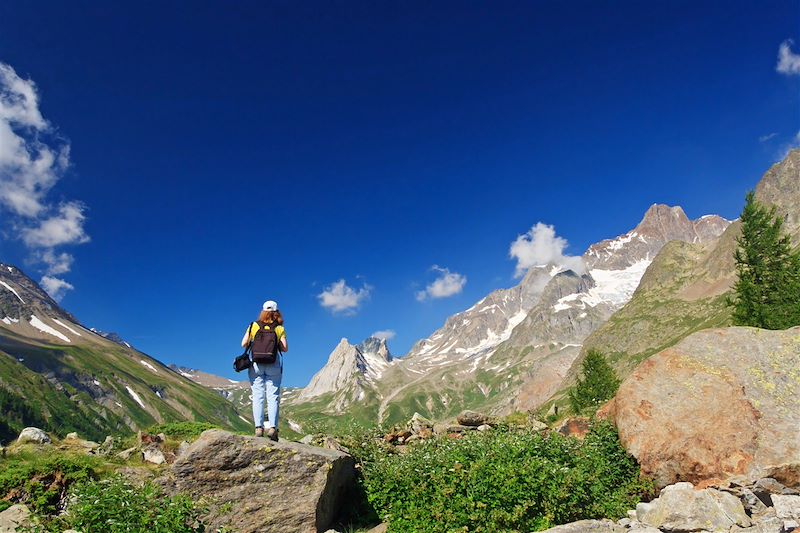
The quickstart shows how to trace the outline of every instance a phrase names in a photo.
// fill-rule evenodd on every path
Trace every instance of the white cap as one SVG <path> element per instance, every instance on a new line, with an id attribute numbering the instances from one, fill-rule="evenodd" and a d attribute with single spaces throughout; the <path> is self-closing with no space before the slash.
<path id="1" fill-rule="evenodd" d="M 269 300 L 263 303 L 262 309 L 265 311 L 277 311 L 278 307 L 277 303 L 275 301 Z"/>

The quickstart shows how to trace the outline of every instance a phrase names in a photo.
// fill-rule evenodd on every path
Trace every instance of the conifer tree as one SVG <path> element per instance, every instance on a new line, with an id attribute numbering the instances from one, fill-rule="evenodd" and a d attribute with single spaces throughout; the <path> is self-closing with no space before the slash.
<path id="1" fill-rule="evenodd" d="M 577 384 L 569 393 L 570 406 L 576 415 L 588 407 L 598 406 L 613 397 L 619 386 L 620 382 L 613 369 L 606 360 L 602 353 L 596 350 L 590 349 L 587 354 L 582 364 L 582 378 L 578 378 Z"/>
<path id="2" fill-rule="evenodd" d="M 757 202 L 751 191 L 746 198 L 746 203 L 741 216 L 741 236 L 737 238 L 738 247 L 734 256 L 736 263 L 738 279 L 734 287 L 735 297 L 729 302 L 733 307 L 733 320 L 735 324 L 770 329 L 784 329 L 800 324 L 800 253 L 792 251 L 790 237 L 783 232 L 783 221 L 776 213 L 775 207 L 767 208 Z"/>

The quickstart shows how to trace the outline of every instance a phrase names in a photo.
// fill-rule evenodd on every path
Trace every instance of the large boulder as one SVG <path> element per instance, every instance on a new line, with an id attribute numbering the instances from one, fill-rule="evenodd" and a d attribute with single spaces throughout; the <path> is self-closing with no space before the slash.
<path id="1" fill-rule="evenodd" d="M 622 444 L 640 463 L 643 471 L 654 478 L 658 486 L 662 487 L 678 481 L 687 481 L 703 486 L 722 485 L 733 479 L 741 483 L 771 477 L 790 487 L 800 486 L 800 336 L 800 327 L 784 331 L 770 331 L 743 327 L 704 330 L 689 336 L 678 344 L 647 359 L 622 383 L 616 396 L 607 407 L 607 412 L 618 428 Z"/>
<path id="2" fill-rule="evenodd" d="M 274 442 L 269 439 L 237 435 L 220 430 L 208 430 L 186 449 L 175 462 L 163 483 L 170 491 L 187 493 L 196 498 L 203 497 L 210 507 L 205 523 L 210 531 L 222 528 L 242 532 L 316 533 L 325 531 L 332 523 L 355 479 L 354 459 L 339 450 L 324 449 L 298 443 L 284 441 Z"/>
<path id="3" fill-rule="evenodd" d="M 636 517 L 640 523 L 668 533 L 679 533 L 695 531 L 729 531 L 734 527 L 749 527 L 751 522 L 740 500 L 731 494 L 713 489 L 695 490 L 691 483 L 683 482 L 663 488 L 658 498 L 649 503 L 638 503 L 636 510 Z"/>

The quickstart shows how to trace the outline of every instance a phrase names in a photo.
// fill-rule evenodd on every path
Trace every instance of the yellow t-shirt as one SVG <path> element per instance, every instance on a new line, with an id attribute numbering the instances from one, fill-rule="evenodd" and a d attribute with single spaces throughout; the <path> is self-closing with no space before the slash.
<path id="1" fill-rule="evenodd" d="M 259 326 L 257 322 L 253 322 L 249 327 L 245 335 L 249 335 L 249 342 L 253 342 L 256 334 L 259 330 Z M 274 330 L 279 341 L 286 338 L 285 330 L 284 326 L 280 325 L 276 325 Z M 272 324 L 267 324 L 267 328 L 271 330 Z"/>

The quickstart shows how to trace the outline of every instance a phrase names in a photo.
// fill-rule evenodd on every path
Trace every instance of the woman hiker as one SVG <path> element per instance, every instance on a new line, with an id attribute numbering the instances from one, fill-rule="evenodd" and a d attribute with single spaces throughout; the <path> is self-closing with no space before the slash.
<path id="1" fill-rule="evenodd" d="M 264 399 L 266 395 L 268 418 L 266 436 L 274 441 L 278 441 L 278 423 L 281 379 L 282 375 L 282 352 L 289 351 L 282 316 L 275 301 L 268 300 L 263 305 L 257 321 L 250 324 L 242 340 L 242 348 L 251 347 L 253 364 L 248 371 L 252 391 L 253 415 L 255 426 L 255 435 L 262 438 L 265 434 L 264 427 Z"/>

